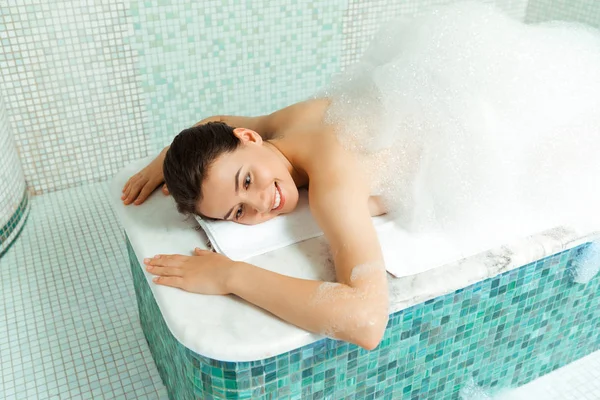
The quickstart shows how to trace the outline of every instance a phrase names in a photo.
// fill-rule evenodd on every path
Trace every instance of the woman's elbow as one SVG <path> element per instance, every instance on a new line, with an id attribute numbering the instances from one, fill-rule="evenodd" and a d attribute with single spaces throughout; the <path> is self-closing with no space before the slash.
<path id="1" fill-rule="evenodd" d="M 372 291 L 370 296 L 362 293 L 357 297 L 356 302 L 349 302 L 345 303 L 346 308 L 344 313 L 338 317 L 343 318 L 344 322 L 338 325 L 341 329 L 336 338 L 347 341 L 357 345 L 367 350 L 372 350 L 378 347 L 385 334 L 389 318 L 389 303 L 387 292 L 379 291 Z"/>
<path id="2" fill-rule="evenodd" d="M 355 343 L 366 350 L 373 350 L 378 347 L 384 336 L 389 317 L 386 309 L 386 313 L 380 312 L 375 315 L 372 314 L 363 320 L 362 326 L 358 333 Z"/>
<path id="3" fill-rule="evenodd" d="M 385 334 L 385 328 L 387 323 L 387 319 L 385 325 L 384 323 L 383 328 L 378 327 L 376 328 L 374 327 L 370 329 L 366 330 L 358 345 L 366 350 L 373 350 L 378 347 Z"/>

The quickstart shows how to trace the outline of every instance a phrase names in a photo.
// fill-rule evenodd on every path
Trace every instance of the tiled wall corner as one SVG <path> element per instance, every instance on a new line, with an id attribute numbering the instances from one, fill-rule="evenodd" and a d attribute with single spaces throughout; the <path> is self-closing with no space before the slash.
<path id="1" fill-rule="evenodd" d="M 37 194 L 110 178 L 127 162 L 158 151 L 181 130 L 210 115 L 221 114 L 255 115 L 266 113 L 311 96 L 328 83 L 332 75 L 358 60 L 379 25 L 397 16 L 421 13 L 432 7 L 453 2 L 449 0 L 334 0 L 294 0 L 242 2 L 238 0 L 208 0 L 203 2 L 98 0 L 49 2 L 29 2 L 25 0 L 13 0 L 0 4 L 0 82 L 26 181 L 32 193 Z M 600 5 L 591 0 L 478 0 L 487 3 L 493 3 L 513 17 L 530 22 L 555 18 L 582 21 L 600 26 Z"/>
<path id="2" fill-rule="evenodd" d="M 267 1 L 241 2 L 237 0 L 209 0 L 201 2 L 186 2 L 164 1 L 151 5 L 141 0 L 132 2 L 131 14 L 135 31 L 132 47 L 140 54 L 140 72 L 144 98 L 144 106 L 149 116 L 143 129 L 150 134 L 152 148 L 155 152 L 170 142 L 177 133 L 206 117 L 219 114 L 256 115 L 270 112 L 310 96 L 329 81 L 331 75 L 339 70 L 341 47 L 341 17 L 346 5 L 345 0 Z"/>
<path id="3" fill-rule="evenodd" d="M 15 145 L 14 144 L 12 131 L 9 122 L 2 96 L 2 92 L 0 90 L 0 254 L 1 256 L 14 240 L 18 234 L 25 221 L 28 210 L 28 195 L 23 174 Z"/>
<path id="4" fill-rule="evenodd" d="M 267 2 L 211 1 L 183 3 L 165 0 L 154 2 L 65 1 L 30 4 L 23 0 L 16 0 L 0 8 L 0 85 L 6 88 L 6 97 L 14 134 L 28 184 L 36 194 L 109 178 L 127 162 L 156 151 L 166 144 L 182 129 L 209 115 L 226 114 L 254 115 L 271 111 L 309 96 L 325 84 L 333 73 L 338 71 L 341 49 L 341 16 L 347 4 L 344 0 L 332 2 L 321 0 Z"/>
<path id="5" fill-rule="evenodd" d="M 14 0 L 0 5 L 0 86 L 4 89 L 5 99 L 27 184 L 35 194 L 66 188 L 86 182 L 101 181 L 113 175 L 125 162 L 145 156 L 148 150 L 141 122 L 140 91 L 136 76 L 137 56 L 123 40 L 134 31 L 131 20 L 127 15 L 127 2 L 95 1 L 31 2 L 23 0 Z"/>
<path id="6" fill-rule="evenodd" d="M 532 23 L 553 20 L 558 20 L 582 22 L 595 27 L 600 28 L 600 3 L 596 0 L 529 0 L 526 17 L 526 23 Z"/>

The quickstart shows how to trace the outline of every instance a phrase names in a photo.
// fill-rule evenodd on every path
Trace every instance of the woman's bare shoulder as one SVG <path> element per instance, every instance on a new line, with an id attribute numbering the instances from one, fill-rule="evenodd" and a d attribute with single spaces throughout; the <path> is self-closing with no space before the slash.
<path id="1" fill-rule="evenodd" d="M 274 112 L 264 117 L 264 124 L 268 127 L 268 131 L 272 132 L 275 136 L 280 135 L 301 126 L 312 126 L 319 125 L 323 123 L 325 113 L 331 101 L 325 98 L 318 99 L 311 99 L 294 104 Z"/>
<path id="2" fill-rule="evenodd" d="M 335 134 L 333 127 L 322 123 L 317 123 L 313 124 L 306 124 L 293 126 L 282 132 L 280 136 L 273 138 L 273 141 L 293 164 L 305 170 L 309 176 L 320 173 L 328 169 L 341 167 L 344 163 L 344 158 L 347 156 L 337 140 Z"/>

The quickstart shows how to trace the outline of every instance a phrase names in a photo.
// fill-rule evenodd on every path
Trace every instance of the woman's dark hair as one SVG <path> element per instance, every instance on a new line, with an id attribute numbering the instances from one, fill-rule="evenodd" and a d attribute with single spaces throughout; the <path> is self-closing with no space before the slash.
<path id="1" fill-rule="evenodd" d="M 192 214 L 197 214 L 205 218 L 195 207 L 203 199 L 203 195 L 201 186 L 207 175 L 209 169 L 217 157 L 226 152 L 231 152 L 238 148 L 241 142 L 233 132 L 234 128 L 220 122 L 211 122 L 183 130 L 175 137 L 165 156 L 163 167 L 164 180 L 170 193 L 175 201 L 179 212 L 187 215 Z"/>

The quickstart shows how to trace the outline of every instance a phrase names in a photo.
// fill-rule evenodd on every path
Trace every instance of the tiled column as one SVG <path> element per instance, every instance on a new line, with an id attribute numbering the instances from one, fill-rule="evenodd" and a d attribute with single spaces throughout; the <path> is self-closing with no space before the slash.
<path id="1" fill-rule="evenodd" d="M 12 132 L 2 97 L 2 93 L 0 93 L 0 257 L 16 238 L 22 227 L 25 222 L 29 208 L 28 195 L 26 188 L 25 180 L 14 142 Z"/>

